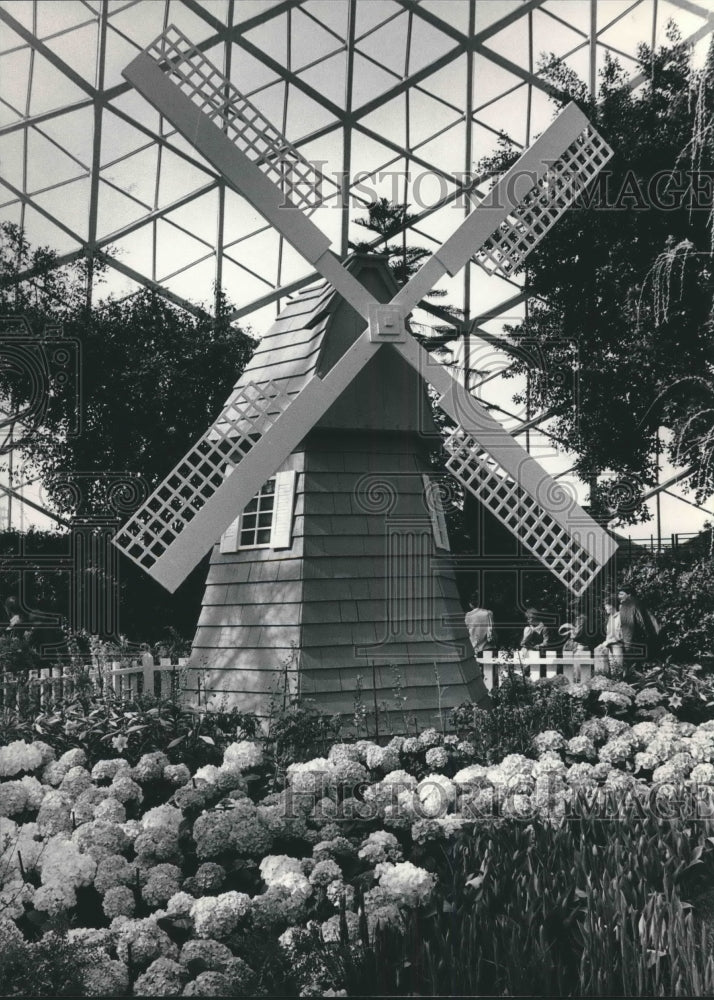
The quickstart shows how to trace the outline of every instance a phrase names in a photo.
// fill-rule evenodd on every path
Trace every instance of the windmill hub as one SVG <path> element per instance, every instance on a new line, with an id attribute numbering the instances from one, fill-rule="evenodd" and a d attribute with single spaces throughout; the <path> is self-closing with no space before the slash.
<path id="1" fill-rule="evenodd" d="M 371 342 L 398 342 L 402 343 L 406 341 L 406 315 L 400 307 L 393 303 L 386 304 L 376 303 L 369 303 L 369 333 Z"/>

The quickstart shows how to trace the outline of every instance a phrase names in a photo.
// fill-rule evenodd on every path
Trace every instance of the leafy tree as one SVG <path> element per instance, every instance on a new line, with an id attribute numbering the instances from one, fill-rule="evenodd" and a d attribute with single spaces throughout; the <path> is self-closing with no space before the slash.
<path id="1" fill-rule="evenodd" d="M 53 383 L 42 418 L 22 442 L 24 455 L 42 482 L 47 498 L 62 513 L 87 515 L 107 512 L 107 483 L 102 480 L 103 473 L 126 473 L 143 478 L 147 489 L 152 489 L 210 424 L 220 410 L 255 347 L 252 339 L 229 322 L 230 307 L 223 297 L 218 318 L 192 316 L 148 290 L 121 301 L 111 298 L 89 310 L 86 305 L 83 266 L 49 271 L 56 257 L 50 249 L 31 250 L 18 228 L 7 224 L 0 227 L 0 264 L 5 268 L 0 302 L 5 315 L 25 316 L 35 334 L 60 323 L 65 335 L 79 343 L 79 383 L 71 379 L 63 386 Z M 1 390 L 21 408 L 33 388 L 14 372 L 0 371 Z M 85 486 L 81 509 L 61 481 L 79 474 L 95 474 L 96 480 Z M 36 278 L 13 284 L 13 275 L 28 267 L 38 269 Z M 72 425 L 78 415 L 77 434 Z"/>
<path id="2" fill-rule="evenodd" d="M 640 495 L 657 481 L 656 435 L 662 426 L 675 432 L 668 456 L 675 463 L 694 463 L 702 473 L 714 441 L 706 429 L 712 427 L 712 284 L 714 273 L 709 213 L 713 196 L 702 171 L 710 167 L 714 116 L 713 57 L 701 75 L 691 69 L 689 49 L 673 25 L 668 26 L 668 43 L 655 51 L 641 44 L 638 59 L 644 85 L 632 91 L 619 64 L 610 58 L 602 72 L 597 102 L 589 97 L 585 85 L 554 58 L 544 64 L 546 76 L 579 103 L 615 153 L 599 179 L 528 257 L 527 284 L 533 296 L 528 322 L 509 330 L 512 336 L 537 342 L 547 361 L 543 369 L 531 371 L 532 403 L 553 413 L 552 431 L 566 449 L 577 455 L 576 472 L 586 481 L 606 471 L 615 478 L 598 489 L 596 508 L 614 511 L 630 523 L 648 518 Z M 698 479 L 700 496 L 712 489 L 711 469 Z M 577 379 L 557 377 L 574 371 Z M 515 365 L 513 375 L 521 373 L 524 365 Z"/>

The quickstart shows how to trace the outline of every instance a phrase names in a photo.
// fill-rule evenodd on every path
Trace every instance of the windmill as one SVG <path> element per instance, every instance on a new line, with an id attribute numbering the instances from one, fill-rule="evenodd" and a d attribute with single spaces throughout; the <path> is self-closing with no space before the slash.
<path id="1" fill-rule="evenodd" d="M 331 639 L 322 638 L 323 656 L 311 661 L 316 645 L 305 641 L 306 617 L 319 613 L 304 595 L 310 575 L 289 564 L 308 558 L 306 533 L 293 544 L 290 524 L 302 516 L 305 529 L 313 497 L 310 480 L 321 460 L 329 482 L 314 485 L 324 493 L 340 491 L 334 432 L 370 433 L 380 456 L 387 431 L 418 436 L 425 431 L 426 384 L 455 426 L 446 443 L 448 471 L 577 596 L 583 593 L 615 551 L 615 543 L 488 412 L 411 334 L 407 317 L 444 274 L 455 276 L 472 257 L 489 273 L 511 275 L 613 154 L 576 105 L 568 105 L 540 138 L 509 169 L 441 247 L 402 288 L 390 287 L 385 265 L 357 260 L 345 267 L 330 250 L 330 242 L 309 217 L 320 201 L 320 178 L 313 167 L 185 36 L 172 26 L 126 68 L 124 76 L 222 176 L 227 184 L 250 202 L 325 280 L 289 302 L 234 390 L 218 418 L 115 537 L 114 544 L 172 592 L 216 542 L 207 588 L 223 588 L 213 603 L 207 599 L 199 626 L 228 634 L 220 649 L 223 676 L 240 671 L 251 677 L 238 700 L 245 707 L 258 707 L 265 701 L 265 674 L 278 669 L 274 654 L 280 643 L 261 644 L 282 604 L 279 586 L 299 576 L 298 619 L 273 622 L 300 658 L 295 678 L 300 690 L 334 709 L 350 711 L 357 674 L 327 667 L 346 629 L 338 607 Z M 432 712 L 424 678 L 441 658 L 457 665 L 448 680 L 451 703 L 485 695 L 470 654 L 441 655 L 460 635 L 449 623 L 460 610 L 452 572 L 442 567 L 430 616 L 446 629 L 428 636 L 427 649 L 409 650 L 410 641 L 389 643 L 374 630 L 347 630 L 347 644 L 376 688 L 385 683 L 380 670 L 396 660 L 412 670 L 413 687 L 422 689 L 420 708 Z M 380 488 L 404 501 L 415 475 L 422 481 L 420 505 L 434 526 L 432 552 L 422 547 L 402 574 L 402 584 L 427 573 L 427 562 L 447 546 L 443 515 L 412 447 L 405 464 L 382 476 Z M 333 552 L 315 575 L 335 585 L 349 576 L 349 551 Z M 383 460 L 362 470 L 342 458 L 352 494 L 370 493 L 369 473 L 385 473 Z M 382 415 L 350 417 L 351 409 L 377 384 L 379 391 L 371 396 Z M 272 577 L 256 554 L 263 548 L 290 554 Z M 274 588 L 255 592 L 247 613 L 244 589 L 266 582 Z M 416 515 L 407 502 L 407 509 L 386 511 L 395 523 Z M 391 597 L 382 591 L 380 617 L 388 623 Z M 353 453 L 364 456 L 371 449 L 362 442 Z M 364 524 L 358 530 L 368 537 L 376 532 Z"/>

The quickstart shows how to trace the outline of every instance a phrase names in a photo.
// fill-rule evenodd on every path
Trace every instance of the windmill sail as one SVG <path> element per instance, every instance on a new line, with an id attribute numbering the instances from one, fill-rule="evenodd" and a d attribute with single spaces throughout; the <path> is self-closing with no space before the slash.
<path id="1" fill-rule="evenodd" d="M 582 592 L 614 550 L 612 539 L 573 501 L 562 512 L 563 490 L 444 368 L 435 364 L 413 338 L 402 335 L 407 315 L 443 274 L 454 275 L 472 258 L 486 270 L 510 276 L 613 154 L 576 105 L 570 104 L 497 183 L 462 224 L 389 304 L 380 304 L 331 253 L 329 240 L 305 213 L 320 202 L 320 175 L 205 56 L 172 26 L 126 68 L 124 75 L 222 175 L 237 192 L 247 198 L 356 310 L 370 325 L 325 375 L 315 371 L 298 390 L 277 382 L 242 383 L 220 416 L 115 538 L 115 544 L 171 591 L 176 587 L 378 350 L 389 342 L 440 392 L 439 403 L 458 425 L 449 443 L 449 468 L 459 481 L 487 505 L 575 593 Z M 236 473 L 226 477 L 226 466 Z"/>

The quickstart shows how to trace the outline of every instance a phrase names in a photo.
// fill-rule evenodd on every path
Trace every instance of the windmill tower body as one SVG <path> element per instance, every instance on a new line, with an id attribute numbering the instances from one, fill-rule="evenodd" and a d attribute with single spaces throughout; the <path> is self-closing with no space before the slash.
<path id="1" fill-rule="evenodd" d="M 394 726 L 415 715 L 423 725 L 435 723 L 439 712 L 467 700 L 480 701 L 487 697 L 466 633 L 437 490 L 429 471 L 428 452 L 438 441 L 425 384 L 397 353 L 375 356 L 282 465 L 274 479 L 286 493 L 272 517 L 271 545 L 240 548 L 241 520 L 237 519 L 214 548 L 201 614 L 192 652 L 189 686 L 197 703 L 226 704 L 265 715 L 271 701 L 298 696 L 328 711 L 351 714 L 360 698 L 369 710 L 389 713 Z M 237 387 L 270 379 L 292 383 L 329 368 L 358 337 L 364 322 L 323 282 L 291 301 L 263 340 Z M 389 270 L 380 258 L 355 258 L 350 269 L 379 301 L 388 301 L 396 292 Z"/>

